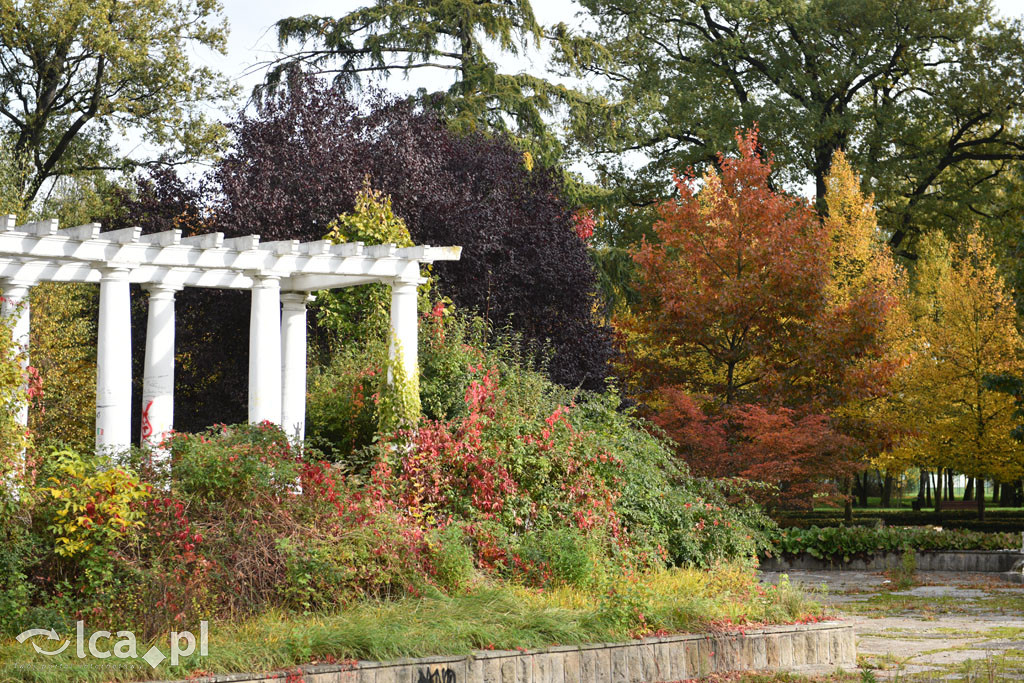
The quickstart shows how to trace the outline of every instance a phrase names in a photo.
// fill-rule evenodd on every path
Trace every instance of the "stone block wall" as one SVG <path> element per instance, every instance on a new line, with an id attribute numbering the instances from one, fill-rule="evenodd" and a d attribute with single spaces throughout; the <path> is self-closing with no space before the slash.
<path id="1" fill-rule="evenodd" d="M 824 622 L 816 624 L 768 627 L 738 632 L 676 635 L 625 642 L 553 647 L 529 651 L 477 651 L 468 656 L 409 659 L 386 662 L 359 661 L 354 665 L 319 665 L 263 674 L 233 674 L 190 679 L 188 683 L 511 683 L 664 683 L 716 673 L 751 670 L 824 671 L 857 668 L 853 627 L 839 622 Z"/>

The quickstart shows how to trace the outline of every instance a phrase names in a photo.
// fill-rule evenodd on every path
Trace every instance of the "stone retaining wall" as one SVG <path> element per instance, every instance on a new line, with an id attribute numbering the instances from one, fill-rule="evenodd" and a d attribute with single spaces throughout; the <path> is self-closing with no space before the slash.
<path id="1" fill-rule="evenodd" d="M 676 681 L 720 672 L 754 670 L 830 671 L 841 667 L 851 671 L 857 666 L 853 627 L 836 621 L 815 624 L 771 627 L 748 630 L 744 633 L 681 635 L 653 638 L 623 643 L 563 646 L 531 651 L 478 651 L 463 657 L 436 657 L 380 662 L 361 661 L 351 665 L 311 665 L 292 670 L 261 674 L 233 674 L 191 679 L 187 683 L 286 683 L 519 683 L 654 683 Z"/>
<path id="2" fill-rule="evenodd" d="M 989 572 L 1009 572 L 1024 556 L 1021 551 L 965 551 L 919 552 L 915 554 L 918 571 Z M 902 560 L 902 553 L 886 552 L 874 555 L 868 558 L 855 558 L 847 562 L 829 560 L 816 558 L 807 554 L 789 558 L 769 558 L 760 560 L 760 569 L 764 571 L 817 570 L 834 570 L 879 571 L 898 567 Z"/>

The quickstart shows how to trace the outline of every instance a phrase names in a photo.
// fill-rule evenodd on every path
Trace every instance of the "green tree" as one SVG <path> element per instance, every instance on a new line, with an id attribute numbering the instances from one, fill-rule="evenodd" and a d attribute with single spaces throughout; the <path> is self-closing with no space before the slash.
<path id="1" fill-rule="evenodd" d="M 482 127 L 489 130 L 508 131 L 533 143 L 529 148 L 550 163 L 560 154 L 560 144 L 544 119 L 564 104 L 582 101 L 581 93 L 528 73 L 503 73 L 495 60 L 495 53 L 517 55 L 540 47 L 544 33 L 528 0 L 378 0 L 340 17 L 308 15 L 283 19 L 277 25 L 281 47 L 293 42 L 301 43 L 302 49 L 275 63 L 269 72 L 266 87 L 275 88 L 289 71 L 298 67 L 335 75 L 336 80 L 351 86 L 360 86 L 367 76 L 387 77 L 396 72 L 406 75 L 417 69 L 432 69 L 450 73 L 455 81 L 446 92 L 420 93 L 442 112 L 456 130 L 469 131 Z"/>
<path id="2" fill-rule="evenodd" d="M 219 18 L 220 4 L 215 0 L 129 0 L 0 0 L 0 134 L 25 166 L 20 201 L 27 206 L 50 179 L 90 171 L 128 168 L 141 163 L 192 161 L 217 151 L 223 138 L 223 127 L 208 120 L 203 111 L 204 101 L 229 95 L 233 89 L 210 69 L 191 64 L 187 52 L 197 45 L 224 51 L 227 24 Z M 163 150 L 157 159 L 126 158 L 116 150 L 114 135 L 126 135 Z"/>
<path id="3" fill-rule="evenodd" d="M 622 232 L 638 209 L 640 228 L 650 224 L 647 206 L 668 194 L 668 170 L 715 165 L 715 152 L 731 147 L 734 129 L 759 123 L 763 144 L 778 155 L 774 182 L 793 188 L 813 183 L 819 210 L 825 210 L 826 176 L 835 150 L 845 149 L 879 204 L 879 220 L 894 247 L 908 247 L 907 238 L 933 227 L 953 228 L 978 219 L 1005 181 L 1012 164 L 1024 158 L 1024 134 L 1017 124 L 1024 100 L 1024 41 L 1020 23 L 997 19 L 988 0 L 582 0 L 593 27 L 577 34 L 558 26 L 560 45 L 557 57 L 566 72 L 602 79 L 609 105 L 579 110 L 574 118 L 574 140 L 596 153 L 599 173 L 609 187 L 619 187 L 614 196 L 622 220 L 609 222 Z M 610 239 L 635 239 L 635 230 L 612 234 Z M 634 155 L 623 157 L 626 150 L 643 154 L 639 169 Z"/>

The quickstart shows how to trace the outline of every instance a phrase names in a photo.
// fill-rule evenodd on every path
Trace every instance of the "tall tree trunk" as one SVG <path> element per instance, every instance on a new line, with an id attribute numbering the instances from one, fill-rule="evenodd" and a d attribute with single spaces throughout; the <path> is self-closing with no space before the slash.
<path id="1" fill-rule="evenodd" d="M 972 501 L 974 492 L 974 480 L 970 477 L 966 477 L 966 483 L 963 495 L 963 501 Z"/>
<path id="2" fill-rule="evenodd" d="M 942 467 L 936 470 L 934 497 L 934 509 L 936 513 L 941 512 L 941 502 L 943 498 L 943 489 L 944 475 Z"/>
<path id="3" fill-rule="evenodd" d="M 947 488 L 946 499 L 950 501 L 955 500 L 955 496 L 954 473 L 952 469 L 947 469 Z"/>
<path id="4" fill-rule="evenodd" d="M 868 497 L 869 479 L 869 475 L 866 470 L 863 474 L 863 481 L 860 487 L 859 496 L 859 506 L 863 509 L 868 507 Z"/>
<path id="5" fill-rule="evenodd" d="M 882 488 L 881 499 L 881 508 L 887 508 L 892 507 L 892 498 L 894 478 L 886 471 Z"/>
<path id="6" fill-rule="evenodd" d="M 999 503 L 1000 507 L 1012 507 L 1014 496 L 1014 489 L 1013 484 L 1004 482 L 1000 484 L 1000 490 Z"/>
<path id="7" fill-rule="evenodd" d="M 851 523 L 853 520 L 852 501 L 853 497 L 853 483 L 852 478 L 848 476 L 845 481 L 845 490 L 844 515 L 844 522 Z"/>
<path id="8" fill-rule="evenodd" d="M 931 481 L 932 483 L 931 473 L 926 471 L 922 475 L 924 479 L 925 489 L 925 506 L 932 506 L 932 500 Z"/>
<path id="9" fill-rule="evenodd" d="M 976 491 L 978 518 L 979 521 L 985 521 L 985 479 L 980 477 L 975 480 Z"/>
<path id="10" fill-rule="evenodd" d="M 925 505 L 925 500 L 926 478 L 925 472 L 923 469 L 919 469 L 919 484 L 916 499 L 916 510 L 923 510 Z"/>

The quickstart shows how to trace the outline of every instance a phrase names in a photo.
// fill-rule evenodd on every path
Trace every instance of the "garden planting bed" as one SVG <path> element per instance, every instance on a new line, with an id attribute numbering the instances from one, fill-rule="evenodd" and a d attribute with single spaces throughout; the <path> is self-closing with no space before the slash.
<path id="1" fill-rule="evenodd" d="M 278 672 L 254 674 L 231 674 L 191 678 L 180 683 L 277 683 L 281 681 L 302 681 L 310 683 L 628 683 L 676 681 L 716 673 L 753 670 L 826 671 L 857 666 L 853 626 L 838 622 L 821 622 L 812 624 L 775 626 L 738 631 L 653 637 L 631 642 L 552 647 L 538 650 L 481 650 L 467 656 L 418 658 L 383 662 L 363 661 L 325 665 L 311 665 Z"/>

